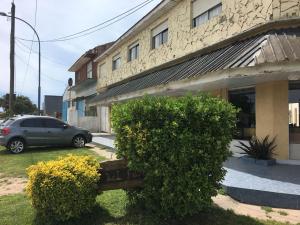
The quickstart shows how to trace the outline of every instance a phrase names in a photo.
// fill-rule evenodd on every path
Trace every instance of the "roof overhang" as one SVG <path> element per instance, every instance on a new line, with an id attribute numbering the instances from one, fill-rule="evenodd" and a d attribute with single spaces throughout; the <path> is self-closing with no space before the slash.
<path id="1" fill-rule="evenodd" d="M 86 53 L 82 55 L 68 70 L 70 72 L 74 72 L 78 71 L 81 67 L 89 61 L 91 60 L 91 57 Z"/>
<path id="2" fill-rule="evenodd" d="M 289 63 L 284 62 L 275 64 L 271 63 L 267 63 L 252 67 L 237 68 L 211 72 L 202 77 L 198 77 L 184 80 L 171 82 L 165 85 L 160 85 L 141 90 L 104 99 L 99 101 L 95 101 L 96 96 L 91 100 L 89 104 L 94 105 L 100 104 L 103 105 L 109 105 L 117 102 L 121 102 L 141 97 L 145 95 L 164 96 L 182 96 L 189 93 L 198 93 L 202 91 L 208 91 L 222 88 L 233 89 L 237 89 L 247 87 L 252 87 L 260 83 L 282 80 L 300 80 L 300 61 Z"/>
<path id="3" fill-rule="evenodd" d="M 164 15 L 181 1 L 182 0 L 162 0 L 159 4 L 141 19 L 122 35 L 117 39 L 115 43 L 102 54 L 95 59 L 96 62 L 100 61 L 104 58 L 111 53 L 113 53 L 120 45 L 140 32 L 145 28 L 155 21 L 160 17 Z"/>

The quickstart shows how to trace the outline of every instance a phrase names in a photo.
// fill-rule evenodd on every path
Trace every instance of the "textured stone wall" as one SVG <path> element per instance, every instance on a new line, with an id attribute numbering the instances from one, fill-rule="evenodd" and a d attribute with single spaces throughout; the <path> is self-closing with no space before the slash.
<path id="1" fill-rule="evenodd" d="M 273 0 L 273 13 L 274 19 L 284 18 L 299 17 L 300 15 L 300 0 Z"/>
<path id="2" fill-rule="evenodd" d="M 225 39 L 248 29 L 252 27 L 269 21 L 272 17 L 272 0 L 222 0 L 223 7 L 221 15 L 212 19 L 205 24 L 195 28 L 191 28 L 191 0 L 183 0 L 171 10 L 167 14 L 163 16 L 130 40 L 123 44 L 113 53 L 106 57 L 103 61 L 99 62 L 99 65 L 105 63 L 106 69 L 106 73 L 100 75 L 98 82 L 98 90 L 108 85 L 139 73 L 195 51 Z M 168 42 L 157 49 L 151 49 L 151 31 L 155 26 L 168 19 L 169 34 L 169 38 Z M 128 46 L 138 40 L 140 47 L 140 54 L 138 59 L 131 62 L 127 62 Z M 112 71 L 112 57 L 120 52 L 122 59 L 122 65 L 118 70 Z"/>

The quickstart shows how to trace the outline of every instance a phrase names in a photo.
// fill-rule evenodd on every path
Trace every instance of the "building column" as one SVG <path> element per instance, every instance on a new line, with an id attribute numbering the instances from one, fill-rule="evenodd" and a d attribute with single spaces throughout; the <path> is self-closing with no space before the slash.
<path id="1" fill-rule="evenodd" d="M 256 85 L 256 136 L 261 139 L 268 135 L 270 136 L 270 139 L 276 136 L 276 142 L 275 157 L 276 159 L 285 160 L 289 159 L 289 147 L 288 108 L 288 79 L 283 81 L 276 81 L 259 84 Z"/>

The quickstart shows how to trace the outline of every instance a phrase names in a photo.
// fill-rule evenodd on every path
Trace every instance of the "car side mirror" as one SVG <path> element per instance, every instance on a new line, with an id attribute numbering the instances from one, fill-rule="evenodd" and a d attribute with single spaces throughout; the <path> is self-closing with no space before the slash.
<path id="1" fill-rule="evenodd" d="M 63 129 L 67 129 L 69 126 L 66 124 L 64 124 L 63 127 Z"/>

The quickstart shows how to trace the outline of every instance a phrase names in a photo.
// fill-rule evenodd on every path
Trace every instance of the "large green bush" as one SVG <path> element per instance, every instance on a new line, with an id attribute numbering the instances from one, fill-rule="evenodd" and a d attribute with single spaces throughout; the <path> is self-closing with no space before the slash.
<path id="1" fill-rule="evenodd" d="M 26 191 L 31 199 L 32 205 L 40 215 L 53 217 L 58 220 L 66 220 L 73 217 L 79 217 L 82 213 L 90 211 L 93 207 L 95 203 L 97 194 L 97 183 L 100 177 L 97 171 L 100 166 L 96 160 L 88 156 L 76 156 L 68 155 L 70 156 L 56 160 L 45 162 L 41 162 L 36 165 L 31 166 L 27 169 L 29 178 Z"/>
<path id="2" fill-rule="evenodd" d="M 139 191 L 131 191 L 129 195 L 130 199 L 142 199 L 146 207 L 164 217 L 176 216 L 181 217 L 198 212 L 211 204 L 211 197 L 215 195 L 225 174 L 222 164 L 230 154 L 228 147 L 235 127 L 236 109 L 230 104 L 220 99 L 204 95 L 194 97 L 190 96 L 178 98 L 158 97 L 145 97 L 140 99 L 128 101 L 127 103 L 114 105 L 112 109 L 112 116 L 113 128 L 116 134 L 117 156 L 127 158 L 130 169 L 144 173 L 144 187 Z"/>

